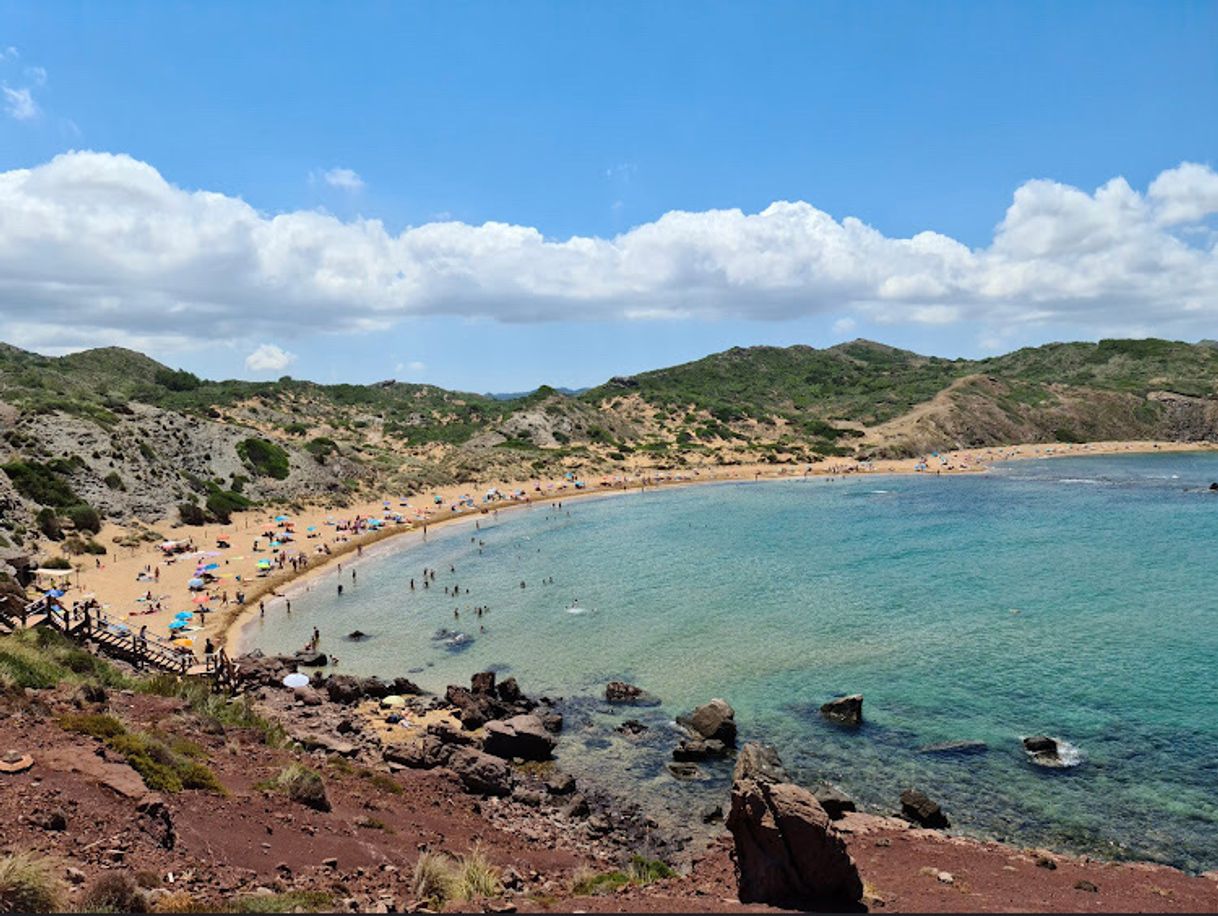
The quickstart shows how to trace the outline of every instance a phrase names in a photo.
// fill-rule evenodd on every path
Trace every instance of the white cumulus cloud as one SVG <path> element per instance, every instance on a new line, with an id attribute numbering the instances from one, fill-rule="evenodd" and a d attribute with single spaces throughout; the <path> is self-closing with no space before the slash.
<path id="1" fill-rule="evenodd" d="M 776 202 L 761 210 L 675 211 L 611 237 L 549 238 L 536 228 L 496 221 L 473 225 L 447 219 L 393 232 L 376 219 L 342 220 L 317 210 L 264 214 L 236 197 L 170 185 L 153 166 L 125 155 L 71 151 L 37 167 L 0 173 L 0 338 L 27 346 L 77 347 L 124 339 L 190 347 L 191 341 L 264 339 L 301 328 L 340 332 L 384 329 L 409 317 L 446 315 L 514 322 L 590 320 L 858 318 L 882 325 L 973 326 L 976 333 L 1018 327 L 1090 329 L 1111 335 L 1150 329 L 1167 336 L 1211 336 L 1218 317 L 1218 235 L 1211 226 L 1218 209 L 1218 175 L 1207 166 L 1186 163 L 1163 172 L 1142 192 L 1118 177 L 1091 191 L 1039 179 L 1020 185 L 988 244 L 974 248 L 934 231 L 893 238 L 851 216 L 838 219 L 806 202 Z"/>
<path id="2" fill-rule="evenodd" d="M 256 372 L 284 370 L 296 360 L 296 356 L 282 349 L 276 345 L 263 343 L 245 358 L 245 366 L 247 370 Z"/>
<path id="3" fill-rule="evenodd" d="M 339 189 L 352 192 L 360 191 L 365 187 L 365 183 L 355 170 L 347 168 L 333 168 L 323 173 L 322 178 L 326 184 Z"/>

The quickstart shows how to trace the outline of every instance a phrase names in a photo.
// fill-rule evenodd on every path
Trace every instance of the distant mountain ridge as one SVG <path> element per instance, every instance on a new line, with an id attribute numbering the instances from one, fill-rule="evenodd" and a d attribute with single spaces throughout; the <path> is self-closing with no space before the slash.
<path id="1" fill-rule="evenodd" d="M 1218 440 L 1218 346 L 1149 339 L 1050 344 L 979 360 L 930 357 L 863 339 L 828 347 L 737 347 L 679 365 L 612 379 L 582 392 L 543 387 L 527 394 L 483 395 L 391 380 L 368 385 L 325 385 L 288 378 L 266 382 L 204 380 L 127 349 L 109 347 L 52 358 L 0 344 L 0 539 L 27 539 L 39 513 L 71 498 L 114 517 L 157 518 L 168 506 L 183 505 L 185 515 L 218 517 L 245 500 L 327 499 L 339 504 L 362 490 L 417 492 L 443 482 L 524 479 L 570 471 L 591 475 L 646 468 L 670 469 L 759 462 L 800 464 L 832 456 L 903 456 L 934 450 L 1025 442 L 1078 442 L 1111 439 Z"/>

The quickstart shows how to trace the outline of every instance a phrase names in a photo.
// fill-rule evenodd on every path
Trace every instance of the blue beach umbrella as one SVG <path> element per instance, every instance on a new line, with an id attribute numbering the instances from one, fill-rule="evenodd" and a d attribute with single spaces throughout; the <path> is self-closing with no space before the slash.
<path id="1" fill-rule="evenodd" d="M 285 515 L 280 515 L 275 517 L 275 522 L 281 522 L 288 521 L 289 517 Z"/>
<path id="2" fill-rule="evenodd" d="M 45 594 L 46 597 L 56 598 L 61 597 L 65 594 L 62 590 L 53 588 L 46 591 Z"/>
<path id="3" fill-rule="evenodd" d="M 201 578 L 191 578 L 187 583 L 189 588 L 194 589 L 200 589 L 204 587 L 205 583 Z"/>
<path id="4" fill-rule="evenodd" d="M 185 620 L 175 620 L 170 623 L 168 628 L 172 631 L 186 628 L 188 624 Z"/>

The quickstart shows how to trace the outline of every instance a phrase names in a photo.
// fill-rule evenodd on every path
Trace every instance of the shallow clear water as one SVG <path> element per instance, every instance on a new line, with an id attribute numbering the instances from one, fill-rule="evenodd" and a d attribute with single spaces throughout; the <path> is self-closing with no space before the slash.
<path id="1" fill-rule="evenodd" d="M 1218 478 L 1218 456 L 1161 454 L 1016 462 L 976 477 L 905 476 L 709 485 L 571 502 L 559 513 L 545 504 L 432 531 L 426 544 L 407 534 L 395 548 L 358 562 L 358 580 L 327 570 L 294 598 L 291 618 L 275 605 L 247 640 L 271 652 L 301 647 L 316 624 L 343 671 L 410 676 L 433 691 L 487 668 L 512 673 L 528 693 L 567 697 L 569 726 L 559 750 L 565 767 L 646 793 L 656 804 L 684 814 L 727 786 L 729 766 L 712 767 L 702 784 L 676 783 L 661 766 L 674 741 L 671 716 L 718 695 L 734 705 L 743 737 L 770 741 L 802 781 L 831 780 L 868 806 L 891 811 L 902 788 L 916 784 L 942 803 L 958 828 L 1026 843 L 1157 859 L 1193 869 L 1218 867 L 1218 596 L 1218 494 L 1203 489 Z M 1084 762 L 1072 770 L 1046 771 L 1026 762 L 1018 738 L 1035 732 L 1059 736 L 1080 748 Z M 661 696 L 662 709 L 616 713 L 595 701 L 611 678 L 624 678 Z M 835 693 L 865 693 L 865 726 L 853 733 L 823 723 L 816 708 Z M 962 739 L 987 741 L 986 754 L 951 759 L 916 752 L 925 744 Z M 656 726 L 639 745 L 614 734 L 611 726 L 629 714 Z M 472 634 L 473 646 L 454 654 L 432 638 L 440 626 Z M 441 570 L 430 590 L 407 588 L 426 566 Z M 340 638 L 357 627 L 373 637 L 356 645 Z M 458 600 L 443 594 L 454 583 L 463 589 Z M 491 607 L 480 622 L 473 606 Z"/>

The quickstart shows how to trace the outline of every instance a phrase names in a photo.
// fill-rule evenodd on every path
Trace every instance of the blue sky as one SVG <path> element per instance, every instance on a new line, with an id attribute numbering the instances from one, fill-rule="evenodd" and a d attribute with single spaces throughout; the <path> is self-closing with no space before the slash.
<path id="1" fill-rule="evenodd" d="M 837 223 L 854 216 L 888 241 L 936 232 L 975 252 L 991 249 L 1005 216 L 1011 239 L 1031 225 L 1046 238 L 1071 240 L 1074 229 L 1043 231 L 1044 213 L 1063 211 L 1044 187 L 1034 186 L 1035 213 L 1017 227 L 1007 212 L 1018 189 L 1040 178 L 1087 195 L 1119 176 L 1144 203 L 1155 178 L 1187 161 L 1203 170 L 1171 182 L 1175 201 L 1209 200 L 1218 131 L 1218 7 L 1212 3 L 622 3 L 158 3 L 0 3 L 0 77 L 10 116 L 0 118 L 0 171 L 36 169 L 71 149 L 124 155 L 155 170 L 169 187 L 239 198 L 264 217 L 322 210 L 345 230 L 375 218 L 390 237 L 436 221 L 530 227 L 547 240 L 613 239 L 672 211 L 761 213 L 775 201 L 805 202 Z M 818 248 L 815 268 L 803 268 L 807 245 L 841 246 L 806 227 L 759 228 L 748 245 L 790 247 L 793 280 L 777 292 L 749 268 L 716 266 L 727 292 L 698 275 L 682 290 L 682 278 L 705 258 L 701 226 L 681 230 L 681 258 L 652 277 L 585 288 L 562 272 L 521 289 L 515 278 L 533 262 L 467 281 L 476 294 L 431 279 L 409 293 L 364 288 L 365 253 L 349 292 L 285 290 L 291 309 L 242 290 L 212 296 L 175 280 L 154 293 L 182 318 L 180 335 L 122 305 L 153 293 L 111 263 L 107 298 L 81 292 L 50 304 L 0 277 L 0 337 L 44 350 L 123 341 L 203 374 L 263 377 L 283 371 L 324 381 L 408 378 L 479 390 L 594 384 L 607 376 L 677 362 L 737 343 L 825 344 L 861 335 L 944 355 L 973 355 L 1044 340 L 1124 332 L 1190 337 L 1213 304 L 1213 212 L 1207 203 L 1161 240 L 1187 248 L 1191 281 L 1163 296 L 1159 280 L 1183 255 L 1168 250 L 1132 284 L 1124 272 L 1138 236 L 1159 216 L 1114 230 L 1110 259 L 1125 259 L 1081 293 L 1063 279 L 1053 290 L 986 278 L 943 289 L 957 268 L 912 266 L 899 279 L 910 295 L 822 279 L 837 269 Z M 1024 232 L 1025 275 L 1070 277 L 1097 265 L 1047 264 Z M 662 232 L 631 247 L 632 265 L 676 245 Z M 473 272 L 485 271 L 484 239 L 456 241 Z M 37 289 L 45 289 L 56 266 L 97 254 L 59 249 Z M 265 360 L 248 370 L 245 359 L 263 343 L 294 356 Z M 77 179 L 37 193 L 79 203 Z M 37 320 L 43 314 L 90 331 L 85 341 Z M 714 257 L 742 247 L 730 226 Z M 544 315 L 522 300 L 543 288 Z M 1144 280 L 1146 293 L 1116 297 Z"/>

